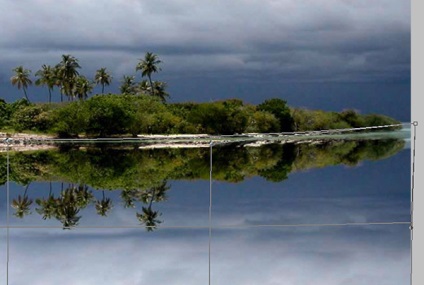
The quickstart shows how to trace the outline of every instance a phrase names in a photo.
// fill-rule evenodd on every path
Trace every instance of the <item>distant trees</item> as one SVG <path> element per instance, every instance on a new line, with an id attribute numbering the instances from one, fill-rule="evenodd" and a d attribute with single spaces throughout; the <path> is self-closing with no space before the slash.
<path id="1" fill-rule="evenodd" d="M 39 78 L 34 82 L 38 86 L 47 86 L 49 94 L 48 100 L 50 100 L 47 102 L 51 103 L 51 97 L 53 89 L 56 84 L 56 77 L 54 68 L 53 68 L 49 65 L 47 65 L 43 64 L 41 69 L 36 72 L 35 75 Z"/>
<path id="2" fill-rule="evenodd" d="M 58 81 L 60 82 L 61 89 L 66 96 L 68 96 L 68 102 L 74 98 L 74 92 L 77 79 L 79 75 L 78 69 L 82 68 L 81 67 L 78 62 L 78 59 L 68 54 L 69 55 L 62 55 L 62 59 L 60 63 L 56 66 L 57 72 Z"/>
<path id="3" fill-rule="evenodd" d="M 26 69 L 22 66 L 19 66 L 12 70 L 15 72 L 15 75 L 10 78 L 12 85 L 16 85 L 18 89 L 23 89 L 24 95 L 26 99 L 29 103 L 30 102 L 29 98 L 28 98 L 26 90 L 28 86 L 32 84 L 32 80 L 29 77 L 31 73 L 31 70 Z"/>
<path id="4" fill-rule="evenodd" d="M 69 101 L 73 101 L 77 98 L 81 100 L 88 98 L 88 95 L 92 93 L 94 85 L 101 85 L 101 94 L 104 94 L 105 86 L 109 86 L 112 82 L 112 76 L 105 66 L 95 71 L 94 80 L 89 80 L 86 76 L 80 75 L 80 71 L 81 67 L 77 58 L 69 54 L 62 54 L 60 62 L 53 67 L 49 65 L 43 64 L 39 70 L 35 73 L 36 79 L 35 84 L 38 86 L 47 86 L 49 95 L 48 102 L 51 103 L 52 99 L 52 94 L 54 87 L 58 87 L 60 94 L 60 101 L 63 102 L 63 94 L 67 97 Z M 136 71 L 141 71 L 142 80 L 138 84 L 133 76 L 124 75 L 121 83 L 120 90 L 121 94 L 142 95 L 148 94 L 157 97 L 164 103 L 165 103 L 170 94 L 165 90 L 167 86 L 166 82 L 152 80 L 152 74 L 162 70 L 158 65 L 162 62 L 157 55 L 147 51 L 143 59 L 140 59 L 135 68 Z M 27 93 L 28 86 L 32 84 L 32 80 L 30 79 L 31 71 L 20 66 L 13 69 L 15 75 L 11 77 L 11 83 L 20 89 L 22 88 L 26 99 L 29 101 Z M 142 79 L 146 77 L 147 80 Z"/>
<path id="5" fill-rule="evenodd" d="M 128 76 L 124 75 L 122 80 L 121 83 L 120 90 L 121 94 L 129 94 L 134 95 L 136 94 L 135 77 L 133 76 Z"/>
<path id="6" fill-rule="evenodd" d="M 155 73 L 162 69 L 158 66 L 161 62 L 156 54 L 150 53 L 152 52 L 147 52 L 145 55 L 144 59 L 140 59 L 140 60 L 136 67 L 136 71 L 141 71 L 141 74 L 142 78 L 146 76 L 148 77 L 150 90 L 152 97 L 155 94 L 152 79 L 151 77 L 152 73 Z"/>
<path id="7" fill-rule="evenodd" d="M 110 85 L 112 81 L 112 77 L 107 71 L 105 67 L 103 67 L 96 71 L 95 78 L 95 80 L 96 84 L 100 84 L 102 87 L 102 94 L 104 94 L 104 89 L 105 85 L 109 86 Z"/>

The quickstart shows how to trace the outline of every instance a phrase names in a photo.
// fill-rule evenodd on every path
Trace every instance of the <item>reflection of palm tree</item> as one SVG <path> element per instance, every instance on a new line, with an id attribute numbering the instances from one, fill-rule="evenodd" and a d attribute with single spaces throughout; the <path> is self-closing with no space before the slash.
<path id="1" fill-rule="evenodd" d="M 44 220 L 49 219 L 56 215 L 57 202 L 52 193 L 52 189 L 51 182 L 50 180 L 50 188 L 49 195 L 47 199 L 48 200 L 40 199 L 36 199 L 36 203 L 42 208 L 36 208 L 36 212 L 44 216 L 42 217 Z"/>
<path id="2" fill-rule="evenodd" d="M 121 193 L 121 197 L 124 203 L 124 207 L 127 208 L 133 208 L 135 207 L 135 203 L 134 203 L 136 199 L 135 198 L 135 191 L 133 190 L 122 190 Z"/>
<path id="3" fill-rule="evenodd" d="M 148 191 L 141 193 L 140 200 L 146 203 L 149 201 L 149 207 L 142 207 L 142 213 L 136 213 L 137 218 L 140 222 L 146 226 L 147 231 L 152 231 L 156 229 L 157 225 L 163 222 L 157 218 L 162 214 L 157 211 L 153 211 L 152 208 L 153 201 L 157 202 L 166 200 L 166 191 L 170 188 L 167 184 L 166 179 L 162 184 L 156 187 L 153 187 Z"/>
<path id="4" fill-rule="evenodd" d="M 107 212 L 111 210 L 113 206 L 110 198 L 105 198 L 104 190 L 103 189 L 102 194 L 103 195 L 102 200 L 97 200 L 95 207 L 98 214 L 102 216 L 107 216 Z"/>
<path id="5" fill-rule="evenodd" d="M 157 228 L 157 224 L 159 224 L 163 221 L 161 221 L 156 218 L 162 214 L 157 212 L 159 211 L 153 211 L 151 208 L 151 203 L 148 208 L 144 207 L 142 207 L 142 213 L 136 213 L 137 218 L 140 222 L 146 226 L 146 230 L 148 231 L 152 231 Z"/>
<path id="6" fill-rule="evenodd" d="M 79 185 L 76 190 L 75 193 L 77 204 L 80 208 L 84 208 L 88 206 L 91 202 L 94 196 L 91 191 L 88 190 L 88 186 L 84 185 Z"/>
<path id="7" fill-rule="evenodd" d="M 57 205 L 55 217 L 63 224 L 63 229 L 69 229 L 73 227 L 77 226 L 81 216 L 77 216 L 80 210 L 81 209 L 86 207 L 90 202 L 93 196 L 86 186 L 81 185 L 77 187 L 71 185 L 70 187 L 62 191 L 60 197 L 56 201 Z"/>
<path id="8" fill-rule="evenodd" d="M 23 197 L 22 197 L 19 195 L 18 194 L 18 198 L 13 200 L 11 205 L 16 211 L 14 215 L 19 218 L 23 218 L 26 215 L 30 214 L 30 207 L 32 203 L 32 200 L 27 196 L 27 192 L 29 185 L 30 184 L 26 185 L 25 190 Z"/>
<path id="9" fill-rule="evenodd" d="M 69 204 L 65 204 L 60 207 L 58 207 L 57 216 L 58 220 L 63 224 L 63 229 L 69 229 L 78 225 L 79 219 L 80 221 L 81 216 L 77 216 L 78 212 L 79 213 L 80 209 L 74 205 L 67 203 Z"/>

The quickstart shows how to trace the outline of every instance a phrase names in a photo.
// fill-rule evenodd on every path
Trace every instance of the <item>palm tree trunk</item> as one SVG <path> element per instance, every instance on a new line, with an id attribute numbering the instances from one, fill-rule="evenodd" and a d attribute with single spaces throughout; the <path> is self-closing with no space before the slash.
<path id="1" fill-rule="evenodd" d="M 147 208 L 151 209 L 154 198 L 155 192 L 155 188 L 153 188 L 153 190 L 149 205 L 149 207 Z"/>
<path id="2" fill-rule="evenodd" d="M 26 89 L 27 88 L 23 87 L 24 94 L 27 101 L 30 102 L 30 99 L 29 101 L 27 94 Z"/>
<path id="3" fill-rule="evenodd" d="M 104 90 L 105 84 L 102 84 L 102 94 L 104 94 Z"/>
<path id="4" fill-rule="evenodd" d="M 49 105 L 51 102 L 51 90 L 49 87 L 48 91 L 49 89 Z"/>
<path id="5" fill-rule="evenodd" d="M 27 184 L 25 187 L 24 196 L 26 196 L 28 188 L 30 184 Z"/>
<path id="6" fill-rule="evenodd" d="M 152 82 L 151 77 L 149 74 L 148 77 L 150 85 L 151 91 L 151 95 L 154 96 L 154 90 Z"/>

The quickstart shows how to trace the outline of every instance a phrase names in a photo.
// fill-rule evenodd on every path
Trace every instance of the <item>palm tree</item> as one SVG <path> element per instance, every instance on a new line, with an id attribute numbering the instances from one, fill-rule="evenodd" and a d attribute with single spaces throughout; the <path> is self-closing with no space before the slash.
<path id="1" fill-rule="evenodd" d="M 55 80 L 54 79 L 55 84 L 59 89 L 61 97 L 61 102 L 63 102 L 63 95 L 64 91 L 63 82 L 64 82 L 63 75 L 61 71 L 61 67 L 60 64 L 58 64 L 54 67 L 53 71 Z"/>
<path id="2" fill-rule="evenodd" d="M 86 77 L 82 76 L 77 76 L 75 79 L 74 89 L 73 94 L 81 100 L 85 99 L 89 96 L 87 95 L 92 92 L 93 86 L 92 84 Z"/>
<path id="3" fill-rule="evenodd" d="M 26 215 L 31 214 L 30 209 L 31 203 L 32 205 L 32 200 L 27 196 L 27 192 L 29 185 L 30 184 L 26 185 L 25 190 L 23 197 L 22 198 L 19 194 L 18 197 L 18 198 L 13 200 L 11 205 L 15 210 L 16 208 L 16 212 L 14 215 L 19 218 L 23 218 Z"/>
<path id="4" fill-rule="evenodd" d="M 102 194 L 103 195 L 102 200 L 97 200 L 95 207 L 98 214 L 102 216 L 107 216 L 107 212 L 111 210 L 113 206 L 110 198 L 105 198 L 105 194 L 103 189 Z"/>
<path id="5" fill-rule="evenodd" d="M 12 85 L 17 85 L 18 89 L 23 89 L 24 94 L 27 101 L 30 102 L 28 98 L 26 90 L 28 86 L 32 84 L 32 82 L 30 78 L 29 77 L 31 73 L 31 70 L 26 69 L 25 70 L 23 66 L 19 66 L 12 70 L 15 72 L 15 75 L 10 78 Z"/>
<path id="6" fill-rule="evenodd" d="M 109 86 L 112 80 L 112 79 L 111 75 L 107 72 L 106 68 L 103 67 L 96 71 L 95 78 L 96 85 L 97 84 L 101 84 L 102 86 L 102 94 L 104 94 L 104 89 L 105 85 L 107 85 Z"/>
<path id="7" fill-rule="evenodd" d="M 137 71 L 141 70 L 142 74 L 142 78 L 146 76 L 147 76 L 148 79 L 151 87 L 153 87 L 153 85 L 151 77 L 152 73 L 155 73 L 161 70 L 158 66 L 161 62 L 158 57 L 158 56 L 148 51 L 145 55 L 144 59 L 140 59 L 140 60 L 136 67 L 136 71 Z M 154 90 L 155 89 L 151 88 L 151 92 L 153 96 L 154 94 Z"/>
<path id="8" fill-rule="evenodd" d="M 35 74 L 38 78 L 34 83 L 38 86 L 43 85 L 41 86 L 46 86 L 48 87 L 49 95 L 49 103 L 51 103 L 51 93 L 56 83 L 54 68 L 48 65 L 43 64 L 45 65 L 42 65 L 42 69 L 38 70 Z"/>
<path id="9" fill-rule="evenodd" d="M 165 91 L 167 84 L 164 82 L 156 81 L 153 83 L 154 95 L 160 98 L 163 103 L 167 102 L 166 101 L 166 97 L 169 97 L 169 94 Z"/>
<path id="10" fill-rule="evenodd" d="M 60 78 L 62 82 L 61 83 L 64 93 L 68 96 L 68 100 L 73 99 L 73 95 L 74 87 L 76 80 L 75 80 L 78 75 L 79 77 L 79 72 L 76 70 L 81 68 L 76 58 L 70 55 L 62 55 L 62 59 L 61 61 L 57 66 L 59 74 L 59 78 Z"/>
<path id="11" fill-rule="evenodd" d="M 142 80 L 135 88 L 138 94 L 139 93 L 144 94 L 151 93 L 151 88 L 150 83 L 146 80 Z"/>
<path id="12" fill-rule="evenodd" d="M 135 94 L 135 80 L 134 76 L 126 76 L 124 75 L 122 80 L 121 83 L 120 90 L 121 94 Z"/>

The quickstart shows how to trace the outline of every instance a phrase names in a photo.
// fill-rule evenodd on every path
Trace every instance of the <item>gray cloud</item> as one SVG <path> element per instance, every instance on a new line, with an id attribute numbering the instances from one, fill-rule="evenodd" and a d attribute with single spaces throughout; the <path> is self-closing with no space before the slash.
<path id="1" fill-rule="evenodd" d="M 288 0 L 278 1 L 241 0 L 205 2 L 191 0 L 177 1 L 137 1 L 133 0 L 91 1 L 57 1 L 41 0 L 20 2 L 3 0 L 0 16 L 0 25 L 5 28 L 0 31 L 0 60 L 3 64 L 1 74 L 10 74 L 10 69 L 22 63 L 35 71 L 44 62 L 57 62 L 62 53 L 71 53 L 79 58 L 88 74 L 101 66 L 108 66 L 116 76 L 133 72 L 136 61 L 148 50 L 158 53 L 163 60 L 167 71 L 171 73 L 228 72 L 233 75 L 246 73 L 256 76 L 283 76 L 288 80 L 349 81 L 408 80 L 410 65 L 410 1 L 385 0 L 373 1 L 346 1 L 335 0 L 303 1 Z"/>

